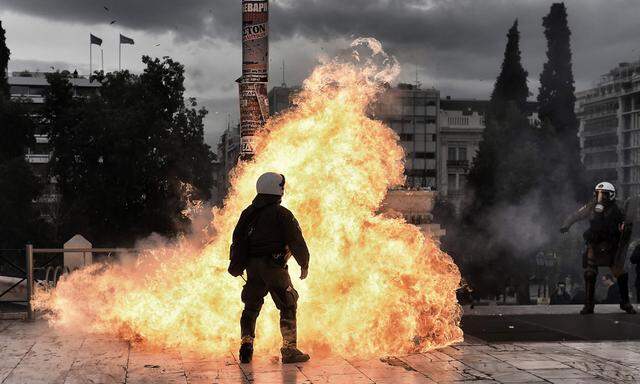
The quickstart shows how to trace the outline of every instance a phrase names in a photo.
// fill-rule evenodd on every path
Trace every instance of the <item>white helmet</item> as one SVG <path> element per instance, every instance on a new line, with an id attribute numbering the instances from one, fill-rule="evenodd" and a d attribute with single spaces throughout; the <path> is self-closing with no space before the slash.
<path id="1" fill-rule="evenodd" d="M 601 182 L 596 185 L 595 190 L 596 194 L 601 191 L 604 192 L 607 197 L 610 201 L 614 200 L 616 196 L 616 191 L 614 185 L 608 182 Z"/>
<path id="2" fill-rule="evenodd" d="M 256 185 L 256 189 L 258 194 L 264 194 L 277 195 L 282 196 L 284 193 L 285 177 L 281 174 L 271 172 L 267 172 L 260 176 L 257 181 Z"/>

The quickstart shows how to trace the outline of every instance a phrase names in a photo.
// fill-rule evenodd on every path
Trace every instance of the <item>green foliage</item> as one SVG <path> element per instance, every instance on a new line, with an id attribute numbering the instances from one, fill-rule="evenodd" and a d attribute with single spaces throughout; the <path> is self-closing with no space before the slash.
<path id="1" fill-rule="evenodd" d="M 40 195 L 41 185 L 39 179 L 34 175 L 23 156 L 18 156 L 0 163 L 0 213 L 0 248 L 23 248 L 27 242 L 42 242 L 49 231 L 46 225 L 35 208 L 33 202 Z"/>
<path id="2" fill-rule="evenodd" d="M 29 115 L 27 110 L 22 103 L 12 101 L 7 98 L 0 97 L 0 136 L 3 140 L 0 140 L 0 163 L 5 162 L 17 157 L 23 156 L 27 148 L 35 143 L 34 136 L 34 125 Z"/>
<path id="3" fill-rule="evenodd" d="M 86 99 L 73 99 L 68 80 L 62 73 L 49 76 L 51 87 L 46 97 L 45 114 L 50 123 L 50 138 L 54 151 L 53 172 L 58 177 L 63 196 L 62 217 L 65 236 L 81 233 L 97 244 L 114 245 L 130 244 L 135 240 L 153 233 L 172 236 L 189 229 L 189 220 L 183 213 L 190 199 L 208 200 L 213 182 L 213 154 L 203 140 L 203 120 L 207 110 L 197 108 L 195 100 L 190 99 L 187 106 L 183 97 L 184 67 L 171 59 L 159 60 L 144 56 L 142 61 L 148 66 L 140 76 L 127 71 L 105 74 L 98 72 L 94 79 L 102 84 L 99 93 Z"/>
<path id="4" fill-rule="evenodd" d="M 544 33 L 547 40 L 547 61 L 540 76 L 540 85 L 538 97 L 539 109 L 539 115 L 544 133 L 544 144 L 548 151 L 546 166 L 546 185 L 553 188 L 560 193 L 574 196 L 578 199 L 585 199 L 589 190 L 585 183 L 584 170 L 580 160 L 580 148 L 577 134 L 579 125 L 574 108 L 576 102 L 570 42 L 571 33 L 568 25 L 566 8 L 563 3 L 556 3 L 551 6 L 549 14 L 543 18 Z M 560 215 L 566 214 L 566 210 L 556 206 Z"/>
<path id="5" fill-rule="evenodd" d="M 28 241 L 38 241 L 43 239 L 48 231 L 33 203 L 40 193 L 41 189 L 40 181 L 33 173 L 24 157 L 28 147 L 34 144 L 34 125 L 28 111 L 20 101 L 10 101 L 7 73 L 8 62 L 10 57 L 10 52 L 5 43 L 5 32 L 0 21 L 0 138 L 0 203 L 0 248 L 23 248 Z"/>
<path id="6" fill-rule="evenodd" d="M 2 26 L 2 22 L 0 20 L 0 97 L 3 97 L 3 93 L 7 98 L 9 94 L 8 75 L 8 64 L 10 56 L 10 51 L 6 44 L 5 31 Z"/>
<path id="7" fill-rule="evenodd" d="M 502 62 L 501 71 L 496 81 L 491 97 L 491 103 L 488 111 L 490 116 L 498 120 L 503 119 L 509 103 L 514 103 L 521 111 L 525 110 L 527 99 L 529 95 L 529 90 L 527 84 L 527 79 L 528 73 L 523 67 L 521 63 L 521 52 L 519 48 L 519 38 L 518 23 L 517 19 L 508 31 L 503 63 Z"/>
<path id="8" fill-rule="evenodd" d="M 505 279 L 509 277 L 527 283 L 527 266 L 514 267 L 522 263 L 513 257 L 517 251 L 502 234 L 510 232 L 508 227 L 517 223 L 496 220 L 497 212 L 505 207 L 522 204 L 538 186 L 541 170 L 539 166 L 542 153 L 539 144 L 539 130 L 529 122 L 526 113 L 526 101 L 529 94 L 527 83 L 527 72 L 522 66 L 519 45 L 519 34 L 516 21 L 510 29 L 501 71 L 496 81 L 488 109 L 483 137 L 468 176 L 468 184 L 472 193 L 464 210 L 462 223 L 452 231 L 448 231 L 446 245 L 460 266 L 467 280 L 481 295 L 496 294 L 506 285 Z M 520 284 L 518 289 L 526 292 L 526 284 Z M 521 295 L 523 302 L 528 301 L 528 294 Z"/>
<path id="9" fill-rule="evenodd" d="M 527 85 L 527 72 L 521 64 L 521 53 L 519 47 L 519 34 L 516 20 L 507 35 L 507 43 L 500 73 L 496 80 L 486 118 L 486 125 L 478 152 L 468 176 L 469 185 L 473 190 L 474 195 L 465 213 L 468 222 L 479 218 L 498 202 L 514 202 L 528 193 L 537 181 L 535 166 L 538 154 L 535 130 L 526 118 L 525 110 L 527 97 L 529 93 Z"/>

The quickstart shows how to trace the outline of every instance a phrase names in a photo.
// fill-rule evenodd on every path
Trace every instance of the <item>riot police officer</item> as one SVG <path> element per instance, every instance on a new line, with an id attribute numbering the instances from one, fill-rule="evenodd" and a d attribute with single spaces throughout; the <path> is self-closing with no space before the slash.
<path id="1" fill-rule="evenodd" d="M 301 279 L 305 279 L 308 273 L 309 253 L 299 225 L 293 214 L 286 208 L 280 205 L 281 198 L 284 193 L 285 179 L 284 175 L 270 172 L 260 176 L 256 183 L 257 195 L 250 206 L 244 210 L 234 231 L 234 239 L 242 238 L 248 242 L 247 279 L 241 295 L 244 307 L 240 321 L 242 341 L 239 355 L 242 363 L 251 362 L 255 333 L 256 321 L 264 301 L 264 297 L 269 293 L 280 313 L 280 327 L 283 339 L 281 351 L 283 363 L 305 362 L 311 357 L 297 349 L 297 324 L 296 317 L 298 294 L 292 284 L 288 271 L 287 260 L 292 255 L 301 268 Z M 245 237 L 239 236 L 239 231 L 247 231 Z"/>
<path id="2" fill-rule="evenodd" d="M 589 227 L 583 236 L 587 245 L 587 249 L 584 256 L 583 261 L 586 297 L 584 306 L 580 314 L 592 314 L 594 310 L 595 298 L 595 288 L 598 266 L 609 266 L 618 283 L 620 294 L 620 308 L 630 314 L 636 313 L 629 300 L 628 275 L 624 268 L 625 260 L 624 252 L 620 252 L 622 234 L 624 229 L 624 214 L 618 207 L 615 200 L 616 194 L 615 188 L 610 182 L 601 182 L 596 185 L 594 193 L 594 199 L 568 217 L 562 225 L 561 232 L 565 234 L 574 223 L 583 220 L 589 220 Z"/>

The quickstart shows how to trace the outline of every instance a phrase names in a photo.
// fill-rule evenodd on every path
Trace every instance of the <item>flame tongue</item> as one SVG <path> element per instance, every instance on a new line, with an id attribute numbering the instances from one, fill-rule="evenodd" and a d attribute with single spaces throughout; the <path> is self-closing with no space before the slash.
<path id="1" fill-rule="evenodd" d="M 298 316 L 299 344 L 312 351 L 364 356 L 424 351 L 460 340 L 463 335 L 459 327 L 460 311 L 454 294 L 460 279 L 459 272 L 452 260 L 414 226 L 376 213 L 389 187 L 403 183 L 403 153 L 392 130 L 367 116 L 367 108 L 379 92 L 380 81 L 391 81 L 398 73 L 397 63 L 383 52 L 378 42 L 370 39 L 359 39 L 353 43 L 354 52 L 346 63 L 335 61 L 317 67 L 305 82 L 294 109 L 272 119 L 257 140 L 257 154 L 253 162 L 240 164 L 232 178 L 232 187 L 223 209 L 215 212 L 213 226 L 220 235 L 211 239 L 203 250 L 187 237 L 170 246 L 158 247 L 130 265 L 95 266 L 69 275 L 52 293 L 39 292 L 36 301 L 37 307 L 52 310 L 51 323 L 92 332 L 108 333 L 158 346 L 172 347 L 205 353 L 223 353 L 238 345 L 241 282 L 225 274 L 231 233 L 241 212 L 255 196 L 255 181 L 262 172 L 273 171 L 287 175 L 287 190 L 282 203 L 297 216 L 307 241 L 312 257 L 309 278 L 303 282 L 296 280 L 297 267 L 290 268 L 295 287 L 300 293 Z M 268 298 L 258 322 L 257 349 L 271 349 L 279 346 L 280 338 L 276 310 Z M 360 52 L 363 47 L 373 52 L 367 58 Z"/>

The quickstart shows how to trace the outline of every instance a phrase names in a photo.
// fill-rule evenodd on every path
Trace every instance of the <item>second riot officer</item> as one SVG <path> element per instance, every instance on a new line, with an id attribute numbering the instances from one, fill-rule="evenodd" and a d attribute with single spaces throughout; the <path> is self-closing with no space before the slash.
<path id="1" fill-rule="evenodd" d="M 590 314 L 594 312 L 595 297 L 595 288 L 598 266 L 609 266 L 618 283 L 620 295 L 620 308 L 630 314 L 636 313 L 629 300 L 628 275 L 624 267 L 625 261 L 624 252 L 619 252 L 620 247 L 624 248 L 624 244 L 620 244 L 624 228 L 624 215 L 615 202 L 616 192 L 614 186 L 608 182 L 600 182 L 595 188 L 594 199 L 567 218 L 560 231 L 566 233 L 573 223 L 583 220 L 589 220 L 589 227 L 583 235 L 587 248 L 583 261 L 586 296 L 584 307 L 580 314 Z"/>

